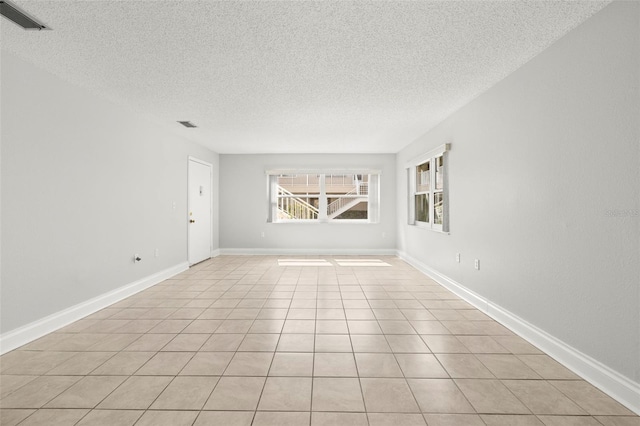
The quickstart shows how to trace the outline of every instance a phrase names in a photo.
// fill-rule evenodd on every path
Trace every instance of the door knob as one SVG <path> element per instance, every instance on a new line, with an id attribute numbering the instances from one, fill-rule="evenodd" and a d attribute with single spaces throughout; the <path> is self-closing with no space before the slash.
<path id="1" fill-rule="evenodd" d="M 195 220 L 191 219 L 190 220 L 189 222 L 191 223 L 195 223 Z"/>

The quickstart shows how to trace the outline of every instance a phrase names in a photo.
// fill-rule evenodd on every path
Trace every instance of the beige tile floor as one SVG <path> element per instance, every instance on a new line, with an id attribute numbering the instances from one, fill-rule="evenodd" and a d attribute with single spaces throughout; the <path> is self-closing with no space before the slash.
<path id="1" fill-rule="evenodd" d="M 340 267 L 328 256 L 331 266 L 278 266 L 277 256 L 222 256 L 202 263 L 183 273 L 0 357 L 0 424 L 5 425 L 225 425 L 319 425 L 540 426 L 584 425 L 639 426 L 640 418 L 513 333 L 395 257 L 382 257 L 391 267 Z"/>

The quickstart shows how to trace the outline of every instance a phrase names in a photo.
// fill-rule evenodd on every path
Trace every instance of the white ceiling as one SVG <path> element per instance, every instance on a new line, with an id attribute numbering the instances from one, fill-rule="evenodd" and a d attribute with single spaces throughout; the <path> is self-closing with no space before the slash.
<path id="1" fill-rule="evenodd" d="M 240 1 L 13 1 L 54 30 L 37 32 L 23 30 L 3 18 L 0 27 L 2 47 L 59 76 L 174 127 L 176 131 L 221 153 L 346 153 L 395 153 L 526 62 L 601 8 L 609 1 L 298 1 L 286 2 Z M 196 129 L 183 129 L 175 120 L 190 120 L 200 126 Z"/>

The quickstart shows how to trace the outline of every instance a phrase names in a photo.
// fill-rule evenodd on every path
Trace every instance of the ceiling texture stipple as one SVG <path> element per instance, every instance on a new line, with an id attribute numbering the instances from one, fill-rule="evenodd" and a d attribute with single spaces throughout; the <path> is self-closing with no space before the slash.
<path id="1" fill-rule="evenodd" d="M 606 5 L 610 1 L 283 1 L 24 1 L 14 3 L 50 26 L 53 31 L 27 32 L 3 19 L 0 23 L 1 47 L 51 73 L 174 128 L 176 132 L 221 153 L 395 153 L 512 72 Z M 198 124 L 198 129 L 185 129 L 176 120 L 188 120 Z"/>

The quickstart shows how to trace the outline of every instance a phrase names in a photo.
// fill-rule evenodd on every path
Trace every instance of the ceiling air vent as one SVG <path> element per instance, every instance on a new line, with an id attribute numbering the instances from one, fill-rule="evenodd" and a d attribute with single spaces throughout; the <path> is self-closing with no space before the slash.
<path id="1" fill-rule="evenodd" d="M 23 28 L 27 30 L 39 30 L 48 29 L 45 25 L 39 22 L 35 19 L 31 17 L 16 6 L 6 1 L 0 1 L 0 14 L 18 25 Z"/>
<path id="2" fill-rule="evenodd" d="M 196 128 L 197 126 L 189 121 L 179 121 L 177 122 L 188 128 Z"/>

